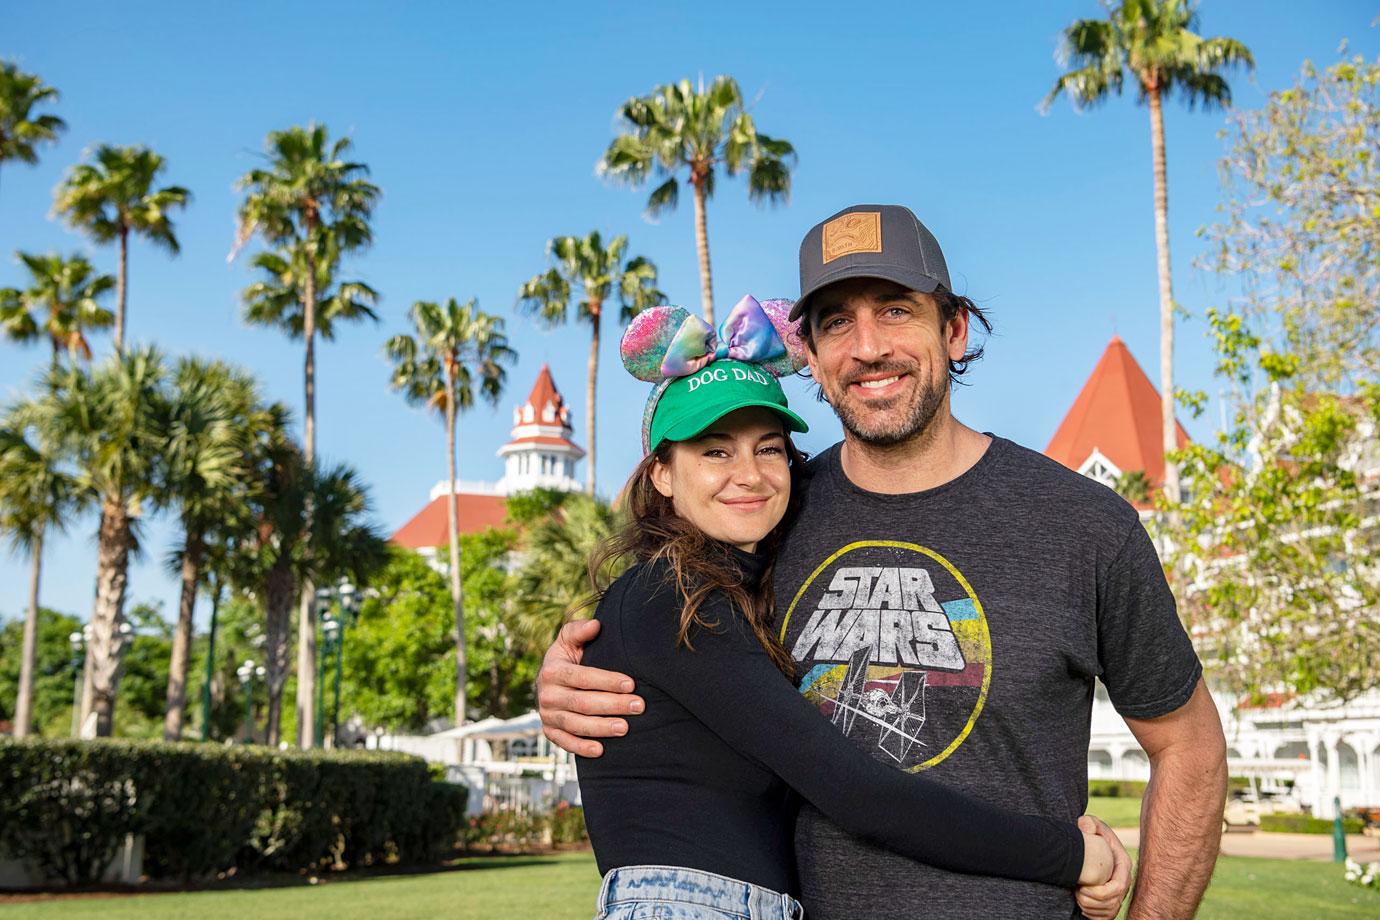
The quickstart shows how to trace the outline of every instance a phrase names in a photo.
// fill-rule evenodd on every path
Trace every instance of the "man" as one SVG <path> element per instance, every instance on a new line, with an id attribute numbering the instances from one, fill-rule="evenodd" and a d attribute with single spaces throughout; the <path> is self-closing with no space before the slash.
<path id="1" fill-rule="evenodd" d="M 845 440 L 814 459 L 801 513 L 778 557 L 775 582 L 781 639 L 796 660 L 801 690 L 854 742 L 899 770 L 919 771 L 1008 809 L 1074 818 L 1087 807 L 1086 758 L 1094 680 L 1099 677 L 1150 759 L 1151 777 L 1142 808 L 1139 874 L 1129 918 L 1191 917 L 1209 880 L 1219 845 L 1227 766 L 1221 725 L 1150 541 L 1133 508 L 1108 489 L 1010 441 L 969 429 L 950 414 L 951 384 L 982 351 L 968 348 L 970 322 L 987 322 L 972 301 L 954 294 L 939 243 L 907 208 L 865 204 L 846 209 L 808 231 L 800 250 L 801 294 L 793 315 L 801 318 L 812 378 L 843 423 Z M 807 805 L 798 821 L 796 847 L 803 902 L 813 920 L 892 916 L 1069 918 L 1076 910 L 1070 893 L 1034 884 L 951 874 L 913 862 L 848 836 Z M 598 624 L 573 623 L 548 651 L 539 680 L 539 702 L 548 738 L 572 752 L 597 757 L 598 739 L 627 731 L 622 716 L 642 711 L 628 678 L 579 666 L 580 650 Z"/>

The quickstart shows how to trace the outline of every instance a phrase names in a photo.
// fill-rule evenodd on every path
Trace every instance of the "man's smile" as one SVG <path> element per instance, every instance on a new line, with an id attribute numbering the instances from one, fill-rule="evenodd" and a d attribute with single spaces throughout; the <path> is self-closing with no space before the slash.
<path id="1" fill-rule="evenodd" d="M 910 374 L 904 373 L 886 375 L 871 375 L 853 380 L 849 385 L 850 390 L 863 393 L 870 397 L 895 395 L 899 391 Z"/>

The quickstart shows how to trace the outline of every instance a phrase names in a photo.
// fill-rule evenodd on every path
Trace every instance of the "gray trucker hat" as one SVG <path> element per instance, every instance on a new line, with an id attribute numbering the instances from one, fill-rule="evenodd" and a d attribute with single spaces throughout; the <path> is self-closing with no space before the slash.
<path id="1" fill-rule="evenodd" d="M 805 315 L 812 295 L 831 283 L 848 278 L 867 277 L 890 280 L 922 293 L 930 293 L 940 287 L 952 291 L 944 256 L 935 237 L 908 208 L 897 205 L 854 205 L 841 211 L 811 228 L 802 241 L 799 254 L 800 294 L 790 314 L 790 319 L 795 320 Z"/>

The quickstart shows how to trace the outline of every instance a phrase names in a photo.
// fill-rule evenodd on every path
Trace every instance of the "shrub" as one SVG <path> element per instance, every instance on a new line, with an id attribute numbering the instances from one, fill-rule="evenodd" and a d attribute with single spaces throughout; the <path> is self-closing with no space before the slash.
<path id="1" fill-rule="evenodd" d="M 1302 814 L 1288 813 L 1274 813 L 1261 816 L 1260 830 L 1270 832 L 1322 834 L 1332 834 L 1334 821 Z M 1360 818 L 1346 817 L 1343 821 L 1344 832 L 1350 834 L 1361 833 L 1365 824 Z"/>
<path id="2" fill-rule="evenodd" d="M 300 871 L 392 860 L 410 862 L 431 860 L 454 846 L 463 818 L 466 789 L 433 781 L 425 761 L 407 755 L 377 752 L 280 752 L 262 748 L 150 742 L 25 739 L 0 742 L 0 847 L 71 883 L 95 881 L 128 834 L 145 835 L 145 871 L 151 876 L 189 878 L 228 869 Z"/>
<path id="3" fill-rule="evenodd" d="M 1124 780 L 1089 780 L 1089 795 L 1096 797 L 1120 797 L 1142 799 L 1147 785 L 1145 781 Z"/>
<path id="4" fill-rule="evenodd" d="M 560 801 L 549 816 L 551 843 L 555 845 L 581 843 L 588 839 L 582 807 L 572 806 L 567 801 Z"/>

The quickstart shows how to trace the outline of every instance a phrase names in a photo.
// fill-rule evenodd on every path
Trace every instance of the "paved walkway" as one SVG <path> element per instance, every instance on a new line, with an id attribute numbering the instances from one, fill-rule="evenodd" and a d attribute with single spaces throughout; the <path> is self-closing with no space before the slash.
<path id="1" fill-rule="evenodd" d="M 1333 844 L 1331 835 L 1231 831 L 1223 835 L 1221 851 L 1223 855 L 1295 860 L 1331 861 L 1333 854 Z M 1362 863 L 1374 861 L 1380 862 L 1380 838 L 1361 835 L 1347 835 L 1347 844 L 1350 857 Z M 1139 828 L 1115 828 L 1116 832 L 1128 849 L 1137 847 L 1139 842 Z"/>

